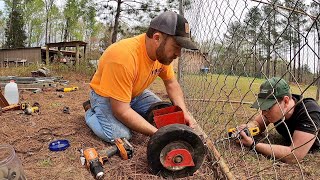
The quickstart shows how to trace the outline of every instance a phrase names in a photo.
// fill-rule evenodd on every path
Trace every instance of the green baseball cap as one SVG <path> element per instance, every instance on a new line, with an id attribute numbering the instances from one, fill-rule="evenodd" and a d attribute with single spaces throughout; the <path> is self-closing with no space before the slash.
<path id="1" fill-rule="evenodd" d="M 253 103 L 254 104 L 250 107 L 253 108 L 262 110 L 266 110 L 270 108 L 277 102 L 277 98 L 281 98 L 287 95 L 290 95 L 290 88 L 288 84 L 287 84 L 285 80 L 277 77 L 273 77 L 273 78 L 266 80 L 260 87 L 260 92 L 259 92 L 257 101 Z"/>

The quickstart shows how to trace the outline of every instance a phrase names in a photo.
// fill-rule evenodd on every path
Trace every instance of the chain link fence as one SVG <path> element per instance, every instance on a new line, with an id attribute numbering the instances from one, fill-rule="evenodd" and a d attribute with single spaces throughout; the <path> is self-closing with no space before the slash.
<path id="1" fill-rule="evenodd" d="M 274 144 L 289 147 L 292 143 L 292 136 L 290 136 L 291 141 L 286 141 L 277 131 L 275 126 L 270 124 L 262 134 L 254 137 L 256 143 L 263 143 L 270 146 L 271 155 L 267 156 L 262 153 L 238 143 L 239 138 L 229 138 L 228 130 L 249 122 L 257 116 L 262 116 L 259 110 L 251 108 L 252 103 L 256 101 L 260 85 L 267 79 L 273 77 L 279 77 L 284 79 L 290 84 L 292 94 L 301 95 L 305 98 L 313 98 L 319 101 L 319 80 L 320 76 L 319 61 L 319 38 L 319 27 L 320 1 L 284 0 L 266 0 L 262 1 L 252 0 L 191 0 L 191 6 L 184 6 L 184 15 L 190 21 L 192 38 L 199 44 L 200 51 L 184 51 L 179 63 L 179 80 L 184 90 L 189 109 L 201 127 L 212 141 L 222 159 L 216 158 L 215 165 L 223 160 L 227 167 L 220 167 L 220 178 L 251 179 L 318 179 L 320 174 L 317 166 L 320 162 L 320 150 L 309 153 L 301 160 L 293 164 L 283 163 L 286 156 L 294 156 L 294 159 L 298 160 L 294 152 L 299 148 L 292 145 L 292 151 L 280 157 L 276 155 Z M 318 133 L 319 124 L 308 116 L 315 125 L 315 133 Z M 279 123 L 286 125 L 286 120 Z M 285 111 L 281 118 L 287 115 Z M 305 146 L 307 142 L 300 146 Z"/>

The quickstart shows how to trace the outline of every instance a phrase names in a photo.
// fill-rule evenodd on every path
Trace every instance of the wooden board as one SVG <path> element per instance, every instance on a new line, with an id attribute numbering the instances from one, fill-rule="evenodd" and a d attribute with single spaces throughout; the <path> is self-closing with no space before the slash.
<path id="1" fill-rule="evenodd" d="M 4 111 L 15 110 L 19 110 L 20 108 L 20 104 L 13 104 L 2 108 L 1 110 Z"/>
<path id="2" fill-rule="evenodd" d="M 9 106 L 9 104 L 3 95 L 0 89 L 0 107 L 2 108 L 8 106 Z"/>

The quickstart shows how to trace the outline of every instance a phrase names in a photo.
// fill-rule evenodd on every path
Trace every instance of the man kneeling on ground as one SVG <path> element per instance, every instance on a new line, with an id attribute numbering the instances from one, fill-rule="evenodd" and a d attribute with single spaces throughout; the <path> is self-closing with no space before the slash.
<path id="1" fill-rule="evenodd" d="M 86 111 L 85 118 L 87 124 L 97 136 L 106 141 L 111 142 L 117 138 L 131 139 L 131 130 L 150 136 L 154 134 L 158 129 L 143 118 L 151 105 L 161 101 L 159 97 L 146 88 L 158 77 L 162 79 L 168 95 L 173 104 L 180 107 L 183 111 L 185 120 L 188 125 L 192 127 L 191 117 L 188 112 L 184 99 L 182 90 L 174 74 L 172 61 L 181 55 L 181 49 L 184 48 L 193 50 L 197 49 L 196 45 L 191 41 L 189 25 L 186 19 L 182 16 L 171 11 L 167 11 L 159 15 L 152 20 L 146 33 L 130 38 L 122 40 L 108 47 L 100 58 L 98 68 L 90 84 L 91 89 L 90 96 L 90 108 Z"/>

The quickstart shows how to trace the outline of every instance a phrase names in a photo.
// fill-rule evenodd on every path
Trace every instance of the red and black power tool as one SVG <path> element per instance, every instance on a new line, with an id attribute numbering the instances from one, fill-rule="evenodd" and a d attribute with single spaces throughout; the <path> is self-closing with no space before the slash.
<path id="1" fill-rule="evenodd" d="M 102 150 L 98 152 L 95 148 L 86 148 L 83 150 L 83 154 L 85 161 L 85 163 L 87 167 L 96 179 L 101 179 L 104 175 L 104 171 L 103 167 L 104 161 L 109 160 L 107 159 L 116 154 L 120 155 L 122 159 L 126 160 L 132 158 L 133 154 L 133 146 L 129 143 L 127 139 L 123 138 L 122 139 L 118 138 L 120 139 L 115 139 L 115 145 L 114 145 L 109 148 Z"/>

